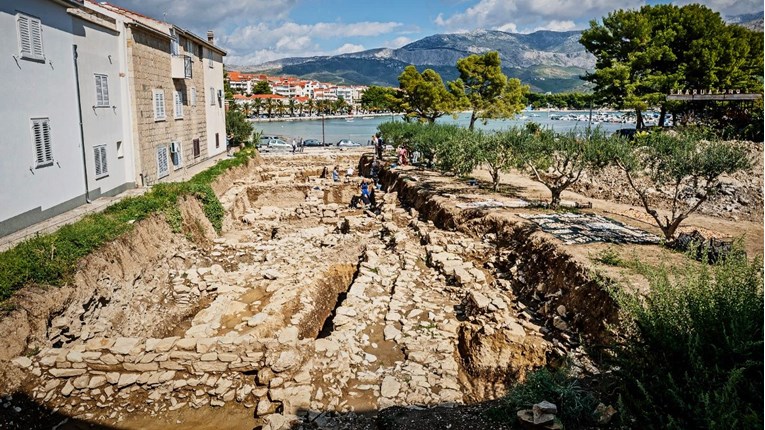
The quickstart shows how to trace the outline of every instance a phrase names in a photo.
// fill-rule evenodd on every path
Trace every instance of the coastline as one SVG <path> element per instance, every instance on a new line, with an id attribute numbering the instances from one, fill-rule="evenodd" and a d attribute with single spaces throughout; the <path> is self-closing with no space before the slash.
<path id="1" fill-rule="evenodd" d="M 315 115 L 311 116 L 295 117 L 262 118 L 248 118 L 249 121 L 258 123 L 263 122 L 282 122 L 305 121 L 313 121 L 325 119 L 363 119 L 373 117 L 394 117 L 403 115 L 403 113 L 370 113 L 368 114 L 342 115 L 329 115 L 319 116 Z"/>

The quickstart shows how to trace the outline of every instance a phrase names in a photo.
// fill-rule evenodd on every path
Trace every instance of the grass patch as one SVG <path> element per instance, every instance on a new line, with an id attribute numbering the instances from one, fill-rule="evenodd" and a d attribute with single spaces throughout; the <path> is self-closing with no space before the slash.
<path id="1" fill-rule="evenodd" d="M 62 285 L 70 281 L 76 270 L 79 260 L 103 244 L 111 241 L 132 229 L 133 222 L 144 219 L 155 213 L 163 212 L 173 231 L 181 231 L 181 218 L 178 204 L 180 197 L 189 196 L 199 200 L 206 216 L 217 231 L 221 230 L 224 210 L 210 185 L 214 180 L 229 169 L 243 165 L 256 154 L 255 149 L 245 148 L 231 158 L 220 161 L 214 166 L 196 175 L 187 182 L 155 184 L 151 190 L 142 196 L 127 198 L 109 207 L 101 213 L 89 215 L 52 233 L 33 237 L 0 254 L 0 303 L 9 298 L 14 291 L 27 284 Z"/>

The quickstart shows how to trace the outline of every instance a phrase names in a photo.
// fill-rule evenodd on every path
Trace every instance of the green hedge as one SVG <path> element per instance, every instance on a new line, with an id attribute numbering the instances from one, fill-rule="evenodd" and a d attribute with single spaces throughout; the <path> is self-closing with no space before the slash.
<path id="1" fill-rule="evenodd" d="M 174 231 L 180 231 L 179 199 L 184 196 L 193 196 L 201 202 L 206 216 L 217 231 L 221 230 L 224 210 L 210 185 L 214 180 L 229 169 L 246 164 L 256 153 L 253 148 L 244 148 L 232 158 L 223 160 L 185 182 L 161 183 L 153 186 L 150 191 L 141 196 L 126 198 L 107 208 L 104 212 L 90 215 L 74 223 L 63 227 L 53 233 L 35 236 L 0 254 L 0 301 L 5 301 L 18 289 L 27 284 L 63 285 L 71 280 L 79 260 L 101 245 L 115 239 L 131 229 L 134 221 L 138 221 L 156 213 L 163 212 Z"/>

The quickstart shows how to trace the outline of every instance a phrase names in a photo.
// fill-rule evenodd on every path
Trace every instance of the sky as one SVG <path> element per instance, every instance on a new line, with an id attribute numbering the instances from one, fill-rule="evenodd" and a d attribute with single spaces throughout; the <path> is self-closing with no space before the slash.
<path id="1" fill-rule="evenodd" d="M 383 47 L 397 48 L 432 34 L 463 32 L 485 29 L 524 33 L 540 30 L 568 31 L 587 28 L 589 21 L 600 18 L 615 9 L 637 8 L 645 4 L 670 3 L 667 0 L 182 0 L 108 0 L 112 3 L 185 28 L 203 37 L 208 30 L 214 30 L 217 44 L 227 51 L 226 65 L 250 65 L 287 57 L 333 55 Z M 674 0 L 674 4 L 702 3 L 725 16 L 762 12 L 763 0 Z"/>

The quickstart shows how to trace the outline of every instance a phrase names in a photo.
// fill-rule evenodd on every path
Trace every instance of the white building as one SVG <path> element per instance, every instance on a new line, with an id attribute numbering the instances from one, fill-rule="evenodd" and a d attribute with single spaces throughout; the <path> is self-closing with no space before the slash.
<path id="1" fill-rule="evenodd" d="M 205 103 L 206 108 L 207 148 L 208 157 L 213 157 L 221 153 L 226 151 L 226 130 L 223 88 L 224 77 L 223 66 L 223 55 L 219 49 L 211 49 L 214 45 L 214 36 L 212 31 L 208 31 L 207 36 L 208 46 L 203 47 L 205 58 L 204 63 L 204 87 L 211 92 L 215 92 L 219 103 Z M 251 92 L 251 86 L 248 91 Z"/>
<path id="2" fill-rule="evenodd" d="M 3 102 L 0 106 L 0 123 L 3 133 L 0 143 L 3 153 L 0 166 L 0 237 L 86 203 L 90 199 L 106 194 L 113 194 L 133 186 L 127 173 L 132 167 L 131 154 L 124 145 L 121 88 L 118 67 L 120 53 L 115 33 L 106 22 L 88 18 L 81 1 L 70 0 L 29 0 L 22 2 L 0 1 L 0 53 L 10 61 L 0 62 Z M 118 157 L 118 142 L 122 142 L 122 157 Z"/>

